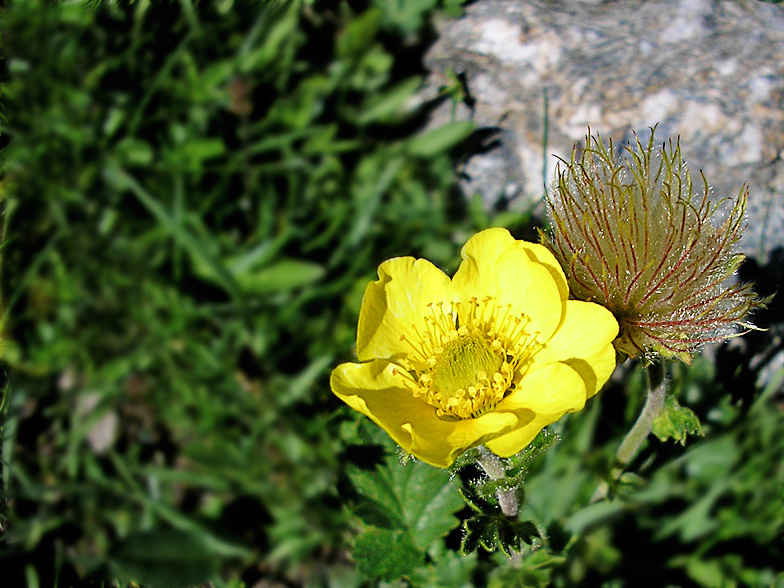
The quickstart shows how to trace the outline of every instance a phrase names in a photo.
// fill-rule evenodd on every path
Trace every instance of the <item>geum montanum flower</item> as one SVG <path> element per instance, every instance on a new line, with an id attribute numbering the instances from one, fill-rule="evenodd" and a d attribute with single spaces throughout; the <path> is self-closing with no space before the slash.
<path id="1" fill-rule="evenodd" d="M 739 284 L 731 278 L 745 257 L 734 250 L 743 230 L 747 192 L 745 186 L 737 199 L 711 203 L 707 182 L 702 175 L 702 189 L 695 192 L 678 143 L 655 146 L 653 128 L 648 143 L 626 148 L 624 156 L 616 158 L 612 142 L 607 145 L 589 133 L 580 159 L 573 150 L 571 160 L 557 170 L 553 190 L 545 202 L 552 227 L 541 235 L 543 244 L 551 250 L 566 273 L 573 298 L 599 303 L 609 309 L 619 322 L 620 334 L 614 344 L 621 355 L 654 361 L 657 357 L 678 358 L 688 363 L 692 353 L 705 343 L 719 341 L 738 333 L 738 327 L 754 328 L 742 321 L 750 310 L 762 304 L 748 284 Z"/>
<path id="2" fill-rule="evenodd" d="M 567 281 L 554 256 L 543 246 L 515 240 L 505 229 L 490 229 L 474 235 L 462 248 L 463 261 L 452 280 L 427 260 L 408 257 L 390 259 L 379 266 L 379 280 L 368 284 L 360 311 L 357 340 L 358 364 L 344 363 L 332 371 L 331 390 L 347 404 L 376 422 L 408 453 L 434 466 L 449 467 L 461 453 L 482 443 L 500 457 L 512 456 L 528 445 L 545 426 L 582 407 L 604 384 L 616 365 L 612 342 L 619 329 L 611 313 L 597 304 L 568 300 Z"/>

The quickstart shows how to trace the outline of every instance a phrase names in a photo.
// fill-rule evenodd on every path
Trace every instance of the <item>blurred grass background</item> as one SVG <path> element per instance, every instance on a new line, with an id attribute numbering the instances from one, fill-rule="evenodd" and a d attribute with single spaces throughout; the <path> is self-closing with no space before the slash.
<path id="1" fill-rule="evenodd" d="M 472 126 L 466 122 L 425 129 L 430 102 L 417 93 L 423 83 L 422 55 L 434 37 L 433 19 L 460 15 L 462 0 L 333 0 L 193 3 L 183 2 L 73 2 L 57 6 L 13 1 L 2 9 L 2 89 L 3 323 L 2 472 L 0 566 L 3 586 L 128 586 L 130 578 L 150 585 L 279 586 L 784 586 L 784 406 L 781 369 L 759 373 L 781 349 L 782 304 L 777 300 L 755 322 L 771 329 L 718 349 L 718 363 L 705 358 L 672 371 L 678 397 L 701 417 L 705 436 L 682 445 L 653 441 L 634 466 L 641 475 L 622 487 L 613 503 L 587 504 L 642 401 L 641 373 L 630 367 L 587 410 L 555 426 L 563 441 L 535 463 L 527 489 L 526 514 L 540 523 L 548 541 L 521 561 L 484 553 L 458 556 L 464 507 L 448 474 L 418 463 L 402 466 L 386 437 L 331 396 L 327 379 L 334 364 L 351 359 L 361 294 L 381 261 L 400 254 L 425 257 L 453 272 L 466 237 L 488 226 L 506 226 L 519 238 L 533 238 L 536 222 L 527 211 L 487 208 L 457 192 L 455 171 L 471 148 Z M 782 288 L 782 265 L 771 259 L 766 268 L 748 264 L 745 270 L 763 295 Z M 437 100 L 463 100 L 466 92 L 456 77 Z"/>

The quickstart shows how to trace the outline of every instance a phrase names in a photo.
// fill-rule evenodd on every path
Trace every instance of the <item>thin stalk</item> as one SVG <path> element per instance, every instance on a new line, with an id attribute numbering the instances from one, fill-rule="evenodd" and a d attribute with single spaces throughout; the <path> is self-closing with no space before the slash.
<path id="1" fill-rule="evenodd" d="M 647 371 L 648 375 L 649 388 L 645 404 L 637 420 L 625 437 L 616 454 L 616 466 L 613 470 L 613 476 L 616 480 L 636 456 L 645 440 L 651 432 L 653 420 L 660 414 L 664 406 L 667 387 L 662 363 L 656 362 L 649 366 Z"/>
<path id="2" fill-rule="evenodd" d="M 636 421 L 624 438 L 616 453 L 615 463 L 610 476 L 613 481 L 617 481 L 630 463 L 634 460 L 651 431 L 654 419 L 660 414 L 664 406 L 667 386 L 663 366 L 660 362 L 656 362 L 647 367 L 648 387 L 646 400 L 642 410 Z M 597 489 L 592 499 L 592 503 L 606 497 L 609 489 L 608 482 L 603 482 Z"/>
<path id="3" fill-rule="evenodd" d="M 506 473 L 504 465 L 500 458 L 483 446 L 478 446 L 479 456 L 477 462 L 482 468 L 491 480 L 501 480 L 506 477 Z M 510 517 L 517 517 L 519 506 L 515 487 L 508 489 L 497 489 L 496 496 L 503 514 Z"/>

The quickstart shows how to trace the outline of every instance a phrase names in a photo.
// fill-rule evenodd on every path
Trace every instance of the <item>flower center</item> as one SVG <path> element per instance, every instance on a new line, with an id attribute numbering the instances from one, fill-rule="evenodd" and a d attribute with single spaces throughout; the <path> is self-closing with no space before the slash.
<path id="1" fill-rule="evenodd" d="M 476 297 L 462 303 L 467 305 L 467 310 L 458 314 L 460 302 L 430 304 L 428 316 L 423 317 L 427 330 L 423 333 L 412 327 L 417 336 L 415 340 L 400 337 L 411 345 L 413 352 L 399 362 L 410 377 L 409 385 L 415 397 L 421 397 L 436 409 L 440 417 L 464 419 L 477 417 L 491 409 L 514 387 L 515 374 L 523 369 L 537 349 L 536 336 L 528 333 L 525 328 L 529 320 L 525 315 L 511 316 L 509 306 L 497 306 L 492 296 L 479 301 Z"/>
<path id="2" fill-rule="evenodd" d="M 486 339 L 477 333 L 470 333 L 459 337 L 446 345 L 435 366 L 431 373 L 433 390 L 443 398 L 448 399 L 458 396 L 458 392 L 467 390 L 479 382 L 483 382 L 488 379 L 488 375 L 493 375 L 501 367 L 503 360 L 498 354 L 494 353 Z"/>

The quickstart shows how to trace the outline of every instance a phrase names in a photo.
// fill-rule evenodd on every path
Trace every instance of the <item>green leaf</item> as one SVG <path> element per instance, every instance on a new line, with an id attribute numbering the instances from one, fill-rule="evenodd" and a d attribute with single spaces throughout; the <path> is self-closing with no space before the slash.
<path id="1" fill-rule="evenodd" d="M 361 573 L 372 579 L 380 579 L 391 580 L 404 576 L 409 576 L 424 560 L 424 554 L 415 546 L 409 533 L 402 530 L 389 530 L 370 527 L 356 539 L 354 547 L 354 557 Z"/>
<path id="2" fill-rule="evenodd" d="M 451 482 L 446 472 L 418 462 L 405 466 L 412 470 L 402 495 L 404 519 L 414 535 L 414 543 L 421 549 L 427 549 L 432 543 L 447 534 L 460 523 L 453 515 L 464 506 L 456 489 L 456 485 Z"/>
<path id="3" fill-rule="evenodd" d="M 473 130 L 474 126 L 473 122 L 469 121 L 457 121 L 449 124 L 413 138 L 408 145 L 408 151 L 412 156 L 421 157 L 432 157 L 437 154 L 445 152 L 458 144 L 469 136 Z"/>
<path id="4" fill-rule="evenodd" d="M 730 588 L 738 584 L 727 580 L 726 572 L 722 567 L 718 559 L 704 560 L 695 558 L 691 558 L 688 563 L 687 568 L 687 573 L 690 578 L 703 586 L 725 587 Z"/>
<path id="5" fill-rule="evenodd" d="M 363 53 L 375 40 L 379 25 L 379 21 L 382 15 L 381 10 L 374 8 L 366 11 L 356 19 L 350 22 L 337 40 L 337 57 L 342 58 L 359 55 Z"/>
<path id="6" fill-rule="evenodd" d="M 219 571 L 219 561 L 201 538 L 194 533 L 172 529 L 163 529 L 136 533 L 120 542 L 110 556 L 110 564 L 119 576 L 156 587 L 169 587 L 174 588 L 191 586 L 205 582 Z"/>
<path id="7" fill-rule="evenodd" d="M 226 147 L 224 143 L 221 139 L 213 138 L 206 138 L 202 139 L 189 140 L 182 146 L 182 153 L 187 159 L 191 169 L 197 169 L 202 165 L 204 161 L 218 156 L 222 154 L 226 151 Z"/>
<path id="8" fill-rule="evenodd" d="M 508 556 L 521 552 L 523 543 L 531 545 L 534 539 L 541 537 L 534 523 L 527 521 L 521 521 L 502 514 L 477 514 L 465 520 L 463 526 L 465 532 L 461 546 L 462 554 L 469 554 L 480 546 L 489 551 L 495 551 L 500 550 Z"/>
<path id="9" fill-rule="evenodd" d="M 448 548 L 442 543 L 437 543 L 427 552 L 432 565 L 421 566 L 417 569 L 412 579 L 413 586 L 421 586 L 431 588 L 444 588 L 467 587 L 473 586 L 472 578 L 477 568 L 478 558 L 476 552 L 465 556 Z"/>
<path id="10" fill-rule="evenodd" d="M 366 471 L 353 468 L 349 468 L 348 473 L 350 480 L 359 493 L 364 497 L 359 501 L 354 509 L 354 513 L 368 524 L 390 529 L 404 529 L 405 525 L 402 514 L 402 507 L 398 497 L 385 476 L 380 475 L 379 471 Z"/>
<path id="11" fill-rule="evenodd" d="M 357 123 L 362 125 L 373 123 L 393 123 L 398 121 L 410 111 L 410 101 L 421 83 L 421 77 L 413 76 L 383 92 L 370 95 L 356 118 Z"/>
<path id="12" fill-rule="evenodd" d="M 510 556 L 513 552 L 521 552 L 523 543 L 531 545 L 534 539 L 541 537 L 534 523 L 530 521 L 518 521 L 507 517 L 501 521 L 498 527 L 498 536 L 502 551 Z"/>
<path id="13" fill-rule="evenodd" d="M 674 396 L 668 396 L 665 401 L 665 405 L 661 413 L 654 420 L 652 424 L 652 431 L 660 440 L 665 441 L 671 439 L 685 445 L 687 435 L 703 435 L 699 420 L 692 410 L 679 404 Z"/>
<path id="14" fill-rule="evenodd" d="M 437 4 L 437 0 L 398 0 L 394 1 L 384 0 L 374 0 L 373 4 L 383 10 L 383 14 L 382 25 L 389 27 L 395 27 L 399 29 L 401 34 L 404 36 L 414 33 L 422 27 L 422 23 L 425 17 Z"/>
<path id="15" fill-rule="evenodd" d="M 728 489 L 725 481 L 719 482 L 700 498 L 677 516 L 662 524 L 655 533 L 655 539 L 660 540 L 674 533 L 678 532 L 682 541 L 687 543 L 715 532 L 720 522 L 715 516 L 716 503 Z"/>
<path id="16" fill-rule="evenodd" d="M 425 552 L 442 544 L 441 539 L 460 523 L 453 515 L 464 506 L 455 483 L 448 472 L 420 462 L 412 461 L 404 465 L 389 454 L 384 463 L 373 470 L 362 470 L 356 467 L 347 467 L 347 474 L 360 496 L 354 508 L 354 514 L 371 526 L 358 538 L 354 555 L 360 570 L 369 577 L 389 579 L 411 574 L 424 560 Z M 387 438 L 383 437 L 383 443 L 391 445 Z"/>
<path id="17" fill-rule="evenodd" d="M 464 535 L 461 544 L 461 552 L 466 555 L 476 551 L 480 546 L 484 547 L 486 551 L 491 551 L 495 549 L 495 533 L 493 528 L 488 525 L 486 519 L 479 517 L 471 517 L 463 522 Z"/>
<path id="18" fill-rule="evenodd" d="M 613 517 L 627 509 L 628 505 L 619 501 L 602 501 L 587 506 L 579 510 L 568 519 L 563 527 L 572 534 L 581 534 L 587 529 L 595 525 Z"/>
<path id="19" fill-rule="evenodd" d="M 299 16 L 295 2 L 284 8 L 285 4 L 281 3 L 276 6 L 270 5 L 260 14 L 251 31 L 244 40 L 237 57 L 238 70 L 242 73 L 260 72 L 264 73 L 279 66 L 282 61 L 281 57 L 285 55 L 298 33 Z"/>
<path id="20" fill-rule="evenodd" d="M 115 148 L 115 152 L 122 164 L 132 167 L 137 166 L 146 166 L 150 164 L 154 156 L 153 150 L 147 142 L 139 139 L 131 138 L 125 138 L 119 142 Z"/>
<path id="21" fill-rule="evenodd" d="M 410 533 L 414 544 L 423 552 L 434 542 L 448 533 L 460 523 L 453 515 L 464 506 L 455 483 L 447 472 L 420 462 L 411 462 L 404 466 L 392 460 L 387 460 L 386 464 L 371 471 L 349 468 L 348 473 L 353 485 L 363 497 L 354 512 L 369 524 L 392 529 L 406 530 Z"/>
<path id="22" fill-rule="evenodd" d="M 323 265 L 310 261 L 284 258 L 269 266 L 255 272 L 237 276 L 237 280 L 242 290 L 250 294 L 266 294 L 287 291 L 306 286 L 315 282 L 323 277 L 326 271 Z"/>
<path id="23" fill-rule="evenodd" d="M 506 467 L 507 477 L 512 477 L 523 476 L 518 480 L 521 484 L 531 462 L 551 448 L 560 441 L 559 435 L 547 428 L 541 430 L 530 444 L 517 454 L 508 458 Z"/>
<path id="24" fill-rule="evenodd" d="M 544 549 L 539 549 L 525 555 L 522 559 L 519 566 L 498 567 L 491 574 L 490 580 L 487 584 L 488 588 L 510 588 L 514 587 L 525 588 L 546 588 L 552 585 L 551 580 L 553 568 L 564 564 L 565 558 L 556 556 Z"/>

